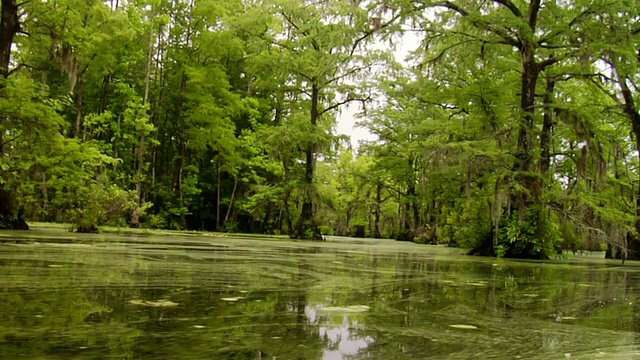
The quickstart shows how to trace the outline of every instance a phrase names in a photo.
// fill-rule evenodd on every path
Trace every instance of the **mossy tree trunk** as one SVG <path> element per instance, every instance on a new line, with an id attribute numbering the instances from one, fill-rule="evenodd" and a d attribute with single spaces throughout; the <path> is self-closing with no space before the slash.
<path id="1" fill-rule="evenodd" d="M 2 78 L 0 85 L 0 97 L 6 97 L 5 86 L 5 82 L 11 73 L 10 68 L 11 53 L 14 37 L 20 30 L 17 0 L 2 0 L 2 5 L 0 21 L 0 74 Z M 5 171 L 0 169 L 0 229 L 23 229 L 27 230 L 28 226 L 22 217 L 22 212 L 17 209 L 14 197 L 10 191 L 6 188 L 6 184 L 8 176 Z M 5 116 L 0 116 L 0 157 L 5 157 L 5 142 L 3 136 L 7 130 L 3 124 Z"/>
<path id="2" fill-rule="evenodd" d="M 322 241 L 323 237 L 316 221 L 314 212 L 313 199 L 315 191 L 314 181 L 314 177 L 316 165 L 316 145 L 312 140 L 307 146 L 305 150 L 306 157 L 304 182 L 305 188 L 304 200 L 301 213 L 291 238 L 299 239 Z M 315 129 L 320 115 L 319 106 L 320 89 L 316 83 L 312 84 L 310 120 L 313 129 Z"/>

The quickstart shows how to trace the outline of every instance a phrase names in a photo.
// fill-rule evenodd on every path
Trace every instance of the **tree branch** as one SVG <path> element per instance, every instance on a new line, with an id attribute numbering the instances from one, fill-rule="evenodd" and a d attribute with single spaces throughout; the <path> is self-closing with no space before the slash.
<path id="1" fill-rule="evenodd" d="M 455 110 L 459 109 L 459 106 L 455 105 L 446 104 L 435 102 L 424 100 L 416 96 L 416 100 L 423 104 L 437 106 L 445 110 Z"/>
<path id="2" fill-rule="evenodd" d="M 359 44 L 375 33 L 375 32 L 388 27 L 401 17 L 402 12 L 400 12 L 394 16 L 388 21 L 384 23 L 377 27 L 373 27 L 373 28 L 367 31 L 360 37 L 355 40 L 349 52 L 349 59 L 354 54 Z"/>
<path id="3" fill-rule="evenodd" d="M 476 41 L 478 40 L 466 40 L 455 44 L 450 45 L 445 48 L 437 55 L 434 58 L 426 60 L 418 66 L 422 66 L 427 63 L 434 63 L 441 59 L 446 53 L 447 51 L 464 44 Z"/>
<path id="4" fill-rule="evenodd" d="M 2 148 L 6 145 L 7 145 L 16 140 L 20 138 L 23 134 L 22 133 L 8 139 L 1 143 L 0 144 L 0 148 Z"/>
<path id="5" fill-rule="evenodd" d="M 543 61 L 537 64 L 539 71 L 543 71 L 544 70 L 548 67 L 558 62 L 560 60 L 554 56 L 556 55 L 551 55 L 550 57 Z"/>
<path id="6" fill-rule="evenodd" d="M 39 70 L 37 68 L 24 63 L 21 63 L 16 66 L 16 67 L 12 69 L 7 73 L 7 77 L 19 71 L 23 68 L 29 68 L 35 70 Z"/>
<path id="7" fill-rule="evenodd" d="M 345 73 L 338 76 L 336 76 L 330 79 L 324 84 L 325 86 L 349 76 L 354 74 L 357 72 L 365 69 L 369 67 L 365 66 L 362 66 L 364 67 L 356 67 L 350 70 Z"/>
<path id="8" fill-rule="evenodd" d="M 530 2 L 529 11 L 529 15 L 528 24 L 531 30 L 535 30 L 536 28 L 538 16 L 540 9 L 541 4 L 541 0 L 531 0 Z"/>
<path id="9" fill-rule="evenodd" d="M 506 44 L 520 48 L 521 46 L 520 41 L 516 38 L 510 36 L 508 32 L 500 28 L 488 23 L 479 21 L 480 20 L 473 20 L 473 25 L 479 28 L 484 28 L 490 32 L 500 37 L 504 40 Z M 438 7 L 443 7 L 456 12 L 464 17 L 469 16 L 469 12 L 454 4 L 449 1 L 445 1 L 447 2 L 434 4 L 433 6 Z M 506 0 L 499 0 L 502 1 L 508 1 Z M 541 1 L 539 0 L 533 0 L 536 1 Z"/>
<path id="10" fill-rule="evenodd" d="M 445 1 L 447 2 L 435 4 L 436 7 L 444 7 L 450 10 L 452 10 L 456 12 L 462 16 L 467 16 L 470 14 L 465 10 L 463 9 L 449 1 Z"/>
<path id="11" fill-rule="evenodd" d="M 547 42 L 552 38 L 559 35 L 566 33 L 574 26 L 579 23 L 588 15 L 596 14 L 593 10 L 587 9 L 570 21 L 566 28 L 564 27 L 557 31 L 553 31 L 543 36 L 537 41 L 537 45 L 542 46 L 546 42 Z M 547 45 L 547 48 L 555 48 L 551 45 Z"/>
<path id="12" fill-rule="evenodd" d="M 294 28 L 299 31 L 304 35 L 307 36 L 307 31 L 302 31 L 298 25 L 294 23 L 290 17 L 285 13 L 284 12 L 280 12 L 280 13 L 287 22 Z"/>
<path id="13" fill-rule="evenodd" d="M 371 99 L 371 95 L 370 95 L 365 98 L 352 98 L 348 97 L 348 98 L 344 100 L 334 104 L 323 110 L 319 112 L 319 116 L 320 116 L 328 112 L 336 109 L 341 106 L 354 101 L 359 101 L 363 103 L 370 100 Z"/>
<path id="14" fill-rule="evenodd" d="M 508 0 L 494 0 L 494 2 L 498 3 L 508 8 L 512 13 L 514 15 L 517 17 L 521 18 L 523 17 L 521 12 L 519 9 L 512 1 Z"/>

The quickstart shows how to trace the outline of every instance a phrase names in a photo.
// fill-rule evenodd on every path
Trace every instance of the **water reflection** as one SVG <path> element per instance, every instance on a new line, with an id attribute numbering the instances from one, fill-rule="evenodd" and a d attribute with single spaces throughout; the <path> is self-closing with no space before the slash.
<path id="1" fill-rule="evenodd" d="M 355 356 L 375 341 L 371 336 L 361 336 L 356 332 L 364 330 L 357 319 L 353 320 L 347 315 L 341 315 L 342 321 L 339 325 L 328 315 L 323 316 L 318 314 L 317 310 L 311 307 L 307 307 L 305 311 L 309 324 L 318 326 L 320 339 L 323 343 L 325 347 L 322 351 L 322 359 L 327 360 L 340 360 Z"/>
<path id="2" fill-rule="evenodd" d="M 576 259 L 573 264 L 499 261 L 458 256 L 443 248 L 379 242 L 375 245 L 335 243 L 315 244 L 237 239 L 209 243 L 189 238 L 182 247 L 180 237 L 139 239 L 133 242 L 121 236 L 79 245 L 62 241 L 47 242 L 40 237 L 37 244 L 31 241 L 4 242 L 0 249 L 0 358 L 95 359 L 280 359 L 505 358 L 564 358 L 567 354 L 579 359 L 636 357 L 639 353 L 640 314 L 639 265 L 631 263 L 622 268 L 597 259 Z"/>

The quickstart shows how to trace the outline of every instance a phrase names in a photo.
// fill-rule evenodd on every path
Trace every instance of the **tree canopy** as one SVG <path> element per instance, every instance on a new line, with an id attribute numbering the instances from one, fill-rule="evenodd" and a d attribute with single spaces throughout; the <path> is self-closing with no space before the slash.
<path id="1" fill-rule="evenodd" d="M 400 240 L 465 247 L 473 254 L 545 259 L 564 249 L 606 249 L 609 257 L 640 259 L 640 5 L 633 1 L 477 0 L 430 1 L 396 0 L 347 1 L 237 0 L 47 1 L 3 0 L 0 33 L 0 228 L 27 228 L 27 221 L 71 222 L 77 231 L 96 231 L 102 225 L 287 234 L 299 239 L 322 240 L 322 235 L 388 237 Z M 335 133 L 336 120 L 346 107 L 359 108 L 359 125 L 377 138 L 353 147 L 348 138 Z M 410 36 L 420 41 L 404 62 L 396 59 L 398 44 Z"/>

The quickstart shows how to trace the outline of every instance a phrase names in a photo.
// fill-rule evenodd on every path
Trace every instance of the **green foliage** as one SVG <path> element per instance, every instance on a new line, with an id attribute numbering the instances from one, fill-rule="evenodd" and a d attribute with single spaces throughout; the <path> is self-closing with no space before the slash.
<path id="1" fill-rule="evenodd" d="M 404 238 L 476 249 L 501 256 L 534 257 L 551 256 L 556 249 L 600 248 L 604 244 L 624 245 L 628 236 L 639 236 L 636 205 L 639 161 L 634 137 L 640 136 L 640 117 L 637 92 L 640 70 L 637 56 L 640 40 L 637 29 L 638 7 L 629 2 L 603 3 L 578 0 L 531 7 L 522 2 L 480 1 L 423 2 L 389 1 L 355 2 L 332 0 L 316 3 L 289 0 L 172 2 L 164 0 L 102 3 L 63 0 L 55 2 L 33 1 L 20 4 L 22 34 L 15 34 L 7 76 L 0 80 L 0 190 L 16 195 L 8 211 L 35 220 L 58 221 L 71 220 L 83 227 L 113 224 L 160 228 L 300 234 L 308 238 L 323 233 L 349 236 L 364 227 L 366 236 Z M 377 139 L 354 148 L 333 131 L 340 109 L 362 105 L 359 124 Z M 420 43 L 404 65 L 394 60 L 393 47 L 405 33 L 416 34 Z"/>
<path id="2" fill-rule="evenodd" d="M 555 252 L 555 245 L 559 244 L 561 240 L 561 234 L 557 219 L 551 214 L 539 214 L 541 209 L 529 208 L 523 220 L 516 211 L 509 216 L 503 217 L 498 238 L 498 256 L 503 255 L 510 257 L 535 257 L 544 259 L 552 256 Z M 504 254 L 500 253 L 504 250 Z"/>
<path id="3" fill-rule="evenodd" d="M 78 227 L 87 229 L 104 225 L 110 225 L 123 226 L 122 222 L 130 212 L 136 208 L 136 196 L 135 192 L 123 190 L 114 185 L 94 184 L 90 186 L 79 188 L 75 195 L 76 206 L 68 212 L 65 217 Z"/>
<path id="4" fill-rule="evenodd" d="M 493 246 L 493 232 L 492 223 L 487 211 L 477 203 L 472 203 L 463 207 L 466 209 L 461 214 L 454 212 L 449 216 L 449 225 L 454 229 L 451 240 L 461 247 L 471 249 L 485 242 L 490 241 L 490 246 Z"/>

